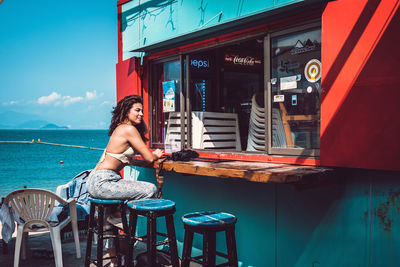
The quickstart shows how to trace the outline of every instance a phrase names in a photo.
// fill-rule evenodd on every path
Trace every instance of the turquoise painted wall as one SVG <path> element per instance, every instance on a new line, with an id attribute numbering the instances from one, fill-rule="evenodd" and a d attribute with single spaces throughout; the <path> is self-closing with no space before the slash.
<path id="1" fill-rule="evenodd" d="M 122 25 L 123 47 L 123 60 L 139 55 L 129 51 L 179 36 L 235 20 L 271 10 L 284 6 L 305 1 L 303 0 L 221 0 L 216 1 L 212 0 L 134 0 L 122 5 Z"/>
<path id="2" fill-rule="evenodd" d="M 164 197 L 175 201 L 177 205 L 175 220 L 178 241 L 183 242 L 184 230 L 179 217 L 188 212 L 206 210 L 213 210 L 230 212 L 238 217 L 236 233 L 238 256 L 242 266 L 363 266 L 396 266 L 400 266 L 400 234 L 400 172 L 387 172 L 351 170 L 345 170 L 327 182 L 301 186 L 260 183 L 200 176 L 184 175 L 169 172 L 165 177 L 164 190 Z M 139 168 L 139 179 L 155 183 L 155 172 L 150 169 Z M 224 235 L 218 236 L 218 249 L 225 250 Z M 198 237 L 195 241 L 195 247 L 201 248 L 201 241 Z"/>

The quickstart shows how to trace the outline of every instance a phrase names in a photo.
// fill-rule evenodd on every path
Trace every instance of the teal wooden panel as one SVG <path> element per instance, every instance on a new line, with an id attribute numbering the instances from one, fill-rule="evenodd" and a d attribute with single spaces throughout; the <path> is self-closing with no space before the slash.
<path id="1" fill-rule="evenodd" d="M 140 25 L 141 24 L 140 17 L 140 11 L 139 0 L 134 0 L 122 5 L 122 14 L 121 19 L 122 29 L 122 33 L 123 47 L 122 45 L 123 53 L 123 61 L 134 56 L 138 56 L 140 54 L 129 52 L 142 44 L 141 43 Z"/>
<path id="2" fill-rule="evenodd" d="M 337 185 L 331 185 L 313 188 L 298 192 L 285 189 L 286 193 L 279 198 L 278 205 L 278 247 L 277 266 L 367 266 L 368 260 L 368 225 L 365 215 L 369 208 L 369 184 L 363 180 L 359 181 L 350 180 L 350 182 L 344 182 Z"/>
<path id="3" fill-rule="evenodd" d="M 398 253 L 400 250 L 400 187 L 399 174 L 395 175 L 398 177 L 393 177 L 393 173 L 389 172 L 374 172 L 369 175 L 372 182 L 372 186 L 371 235 L 371 266 L 400 266 L 400 254 Z"/>
<path id="4" fill-rule="evenodd" d="M 140 46 L 144 46 L 162 41 L 178 35 L 179 35 L 179 26 L 177 22 L 178 11 L 178 1 L 164 1 L 165 3 L 161 3 L 157 5 L 150 6 L 142 10 L 141 9 L 140 22 L 141 22 L 139 28 L 141 36 L 141 41 L 139 44 Z"/>
<path id="5" fill-rule="evenodd" d="M 288 5 L 304 1 L 305 0 L 238 0 L 234 1 L 228 0 L 199 0 L 195 1 L 185 0 L 134 0 L 122 5 L 123 43 L 124 59 L 130 55 L 129 51 L 176 37 L 208 28 L 213 26 L 242 18 Z"/>

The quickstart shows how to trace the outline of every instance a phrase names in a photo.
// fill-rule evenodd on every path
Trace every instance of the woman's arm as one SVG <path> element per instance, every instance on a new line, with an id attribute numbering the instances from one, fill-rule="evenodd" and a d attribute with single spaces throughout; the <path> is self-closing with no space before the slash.
<path id="1" fill-rule="evenodd" d="M 136 127 L 132 126 L 127 126 L 126 129 L 125 135 L 127 139 L 130 144 L 134 149 L 136 151 L 141 154 L 145 161 L 151 163 L 163 156 L 165 154 L 159 149 L 158 149 L 153 152 L 151 152 L 142 139 Z"/>

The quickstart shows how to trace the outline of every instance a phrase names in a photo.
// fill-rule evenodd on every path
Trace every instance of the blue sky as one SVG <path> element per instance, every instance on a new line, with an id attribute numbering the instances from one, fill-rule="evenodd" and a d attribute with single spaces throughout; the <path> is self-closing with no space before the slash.
<path id="1" fill-rule="evenodd" d="M 86 1 L 79 0 L 61 1 L 4 0 L 0 3 L 0 113 L 11 111 L 32 114 L 57 125 L 67 125 L 74 129 L 105 129 L 109 127 L 111 107 L 115 105 L 116 98 L 115 65 L 117 61 L 117 12 L 116 1 L 110 0 Z"/>

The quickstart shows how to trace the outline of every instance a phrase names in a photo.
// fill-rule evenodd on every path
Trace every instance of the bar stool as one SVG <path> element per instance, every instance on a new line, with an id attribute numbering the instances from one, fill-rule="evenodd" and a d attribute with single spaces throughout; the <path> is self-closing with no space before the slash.
<path id="1" fill-rule="evenodd" d="M 147 258 L 148 266 L 155 267 L 157 263 L 157 257 L 156 255 L 157 251 L 156 247 L 165 244 L 169 244 L 171 260 L 171 265 L 174 267 L 179 267 L 179 261 L 173 216 L 176 210 L 174 201 L 163 199 L 142 199 L 128 202 L 128 206 L 130 214 L 129 221 L 130 242 L 127 260 L 132 261 L 132 257 L 133 247 L 136 240 L 142 241 L 146 239 L 147 245 Z M 138 215 L 147 217 L 147 235 L 140 237 L 135 236 L 137 220 Z M 156 227 L 156 219 L 159 217 L 165 217 L 167 230 L 167 234 L 163 233 L 158 233 Z M 157 242 L 157 235 L 167 237 L 166 241 Z"/>
<path id="2" fill-rule="evenodd" d="M 219 266 L 224 266 L 228 265 L 232 267 L 237 267 L 238 263 L 235 236 L 235 224 L 237 220 L 235 216 L 224 212 L 196 212 L 192 213 L 186 214 L 181 218 L 184 224 L 185 232 L 181 267 L 188 267 L 191 261 L 201 264 L 205 267 L 209 267 L 216 266 L 216 255 L 229 259 L 228 262 L 218 265 Z M 194 233 L 200 233 L 203 237 L 203 255 L 192 257 L 191 253 Z M 220 252 L 216 251 L 216 232 L 225 231 L 227 250 L 227 255 Z"/>
<path id="3" fill-rule="evenodd" d="M 119 266 L 121 266 L 121 255 L 119 250 L 118 229 L 114 227 L 112 227 L 113 234 L 105 236 L 103 233 L 104 231 L 104 211 L 105 207 L 120 207 L 121 214 L 122 220 L 122 224 L 124 225 L 125 233 L 129 231 L 126 214 L 126 204 L 124 200 L 110 199 L 98 199 L 89 197 L 90 207 L 88 234 L 85 262 L 85 267 L 89 267 L 91 262 L 95 263 L 97 267 L 98 266 L 103 266 L 103 260 L 111 259 L 112 257 L 103 258 L 103 239 L 114 238 L 115 240 L 115 245 L 117 261 Z M 97 233 L 98 237 L 97 246 L 97 258 L 92 260 L 91 257 L 91 252 L 92 242 L 94 237 L 94 233 Z M 95 213 L 97 207 L 98 215 L 97 224 L 95 218 Z"/>

